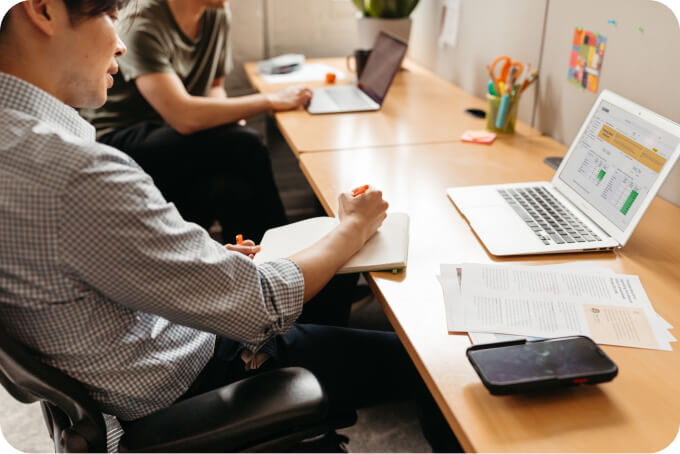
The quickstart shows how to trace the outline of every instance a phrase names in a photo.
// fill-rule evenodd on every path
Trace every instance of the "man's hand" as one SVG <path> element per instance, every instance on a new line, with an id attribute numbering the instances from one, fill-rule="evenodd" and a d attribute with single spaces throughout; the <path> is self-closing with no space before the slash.
<path id="1" fill-rule="evenodd" d="M 351 194 L 358 192 L 358 188 L 351 192 L 339 194 L 339 210 L 340 225 L 309 247 L 292 255 L 290 259 L 297 264 L 303 274 L 304 282 L 304 301 L 308 301 L 322 289 L 339 269 L 373 236 L 386 217 L 387 202 L 383 200 L 381 191 L 369 187 L 367 191 L 355 197 Z"/>
<path id="2" fill-rule="evenodd" d="M 301 87 L 289 87 L 278 92 L 266 95 L 268 101 L 272 110 L 277 111 L 289 110 L 296 109 L 301 106 L 306 106 L 310 101 L 312 96 L 312 92 L 310 89 Z"/>
<path id="3" fill-rule="evenodd" d="M 389 205 L 382 197 L 382 191 L 369 187 L 366 191 L 359 195 L 353 197 L 352 193 L 360 188 L 355 188 L 353 191 L 339 194 L 339 216 L 341 224 L 345 224 L 351 228 L 356 230 L 356 233 L 362 241 L 362 244 L 372 237 L 383 222 L 386 217 L 386 211 Z"/>
<path id="4" fill-rule="evenodd" d="M 247 256 L 252 259 L 261 250 L 261 246 L 257 245 L 251 240 L 245 240 L 240 244 L 236 245 L 230 244 L 226 244 L 225 247 L 228 250 L 240 253 Z"/>

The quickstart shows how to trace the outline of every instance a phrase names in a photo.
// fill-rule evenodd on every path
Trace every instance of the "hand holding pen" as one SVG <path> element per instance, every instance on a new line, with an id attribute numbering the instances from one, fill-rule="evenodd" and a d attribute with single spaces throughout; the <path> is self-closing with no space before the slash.
<path id="1" fill-rule="evenodd" d="M 243 234 L 238 234 L 235 239 L 237 244 L 226 244 L 225 247 L 228 250 L 240 253 L 247 256 L 252 259 L 261 250 L 261 246 L 257 245 L 251 240 L 243 240 Z"/>

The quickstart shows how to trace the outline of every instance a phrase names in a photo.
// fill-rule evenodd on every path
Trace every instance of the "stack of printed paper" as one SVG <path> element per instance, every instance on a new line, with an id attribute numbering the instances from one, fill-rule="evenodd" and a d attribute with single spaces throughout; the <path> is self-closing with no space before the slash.
<path id="1" fill-rule="evenodd" d="M 440 277 L 446 309 L 448 330 L 453 332 L 494 333 L 545 338 L 573 335 L 587 335 L 597 343 L 671 351 L 670 343 L 676 340 L 668 331 L 673 327 L 655 312 L 637 276 L 617 274 L 610 271 L 576 264 L 552 266 L 522 266 L 463 264 L 440 264 Z M 491 341 L 495 336 L 475 335 L 478 341 Z"/>

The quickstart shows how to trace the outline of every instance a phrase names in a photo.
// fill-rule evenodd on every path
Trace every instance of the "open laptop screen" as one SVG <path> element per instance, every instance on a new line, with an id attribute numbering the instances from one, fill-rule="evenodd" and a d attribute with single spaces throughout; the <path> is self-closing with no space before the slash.
<path id="1" fill-rule="evenodd" d="M 407 44 L 385 33 L 381 32 L 377 38 L 369 58 L 359 80 L 359 87 L 378 103 L 382 103 L 394 77 L 400 66 L 407 49 Z"/>
<path id="2" fill-rule="evenodd" d="M 637 116 L 607 101 L 602 101 L 584 132 L 561 172 L 559 178 L 587 201 L 622 231 L 626 229 L 680 142 L 680 138 L 662 130 Z"/>

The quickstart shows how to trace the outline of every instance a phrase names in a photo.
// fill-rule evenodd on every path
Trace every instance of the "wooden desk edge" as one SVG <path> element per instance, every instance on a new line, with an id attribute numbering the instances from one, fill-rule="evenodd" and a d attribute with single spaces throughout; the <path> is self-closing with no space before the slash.
<path id="1" fill-rule="evenodd" d="M 449 407 L 438 387 L 435 385 L 432 377 L 392 311 L 385 297 L 376 284 L 373 272 L 365 273 L 364 274 L 370 287 L 380 304 L 391 325 L 394 329 L 426 385 L 456 436 L 459 441 L 466 452 L 477 452 L 457 419 Z M 329 216 L 335 216 L 335 213 L 323 196 L 315 181 L 311 176 L 303 161 L 300 159 L 299 164 L 302 171 L 324 209 Z"/>

